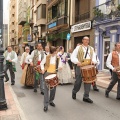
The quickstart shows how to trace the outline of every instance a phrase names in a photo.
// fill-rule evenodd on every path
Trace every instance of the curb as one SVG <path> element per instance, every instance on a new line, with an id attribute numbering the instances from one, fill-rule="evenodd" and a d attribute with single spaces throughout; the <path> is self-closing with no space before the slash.
<path id="1" fill-rule="evenodd" d="M 19 111 L 19 113 L 21 120 L 28 120 L 25 115 L 21 107 L 19 102 L 18 101 L 17 97 L 14 92 L 11 86 L 9 84 L 9 88 L 13 96 L 13 98 Z"/>

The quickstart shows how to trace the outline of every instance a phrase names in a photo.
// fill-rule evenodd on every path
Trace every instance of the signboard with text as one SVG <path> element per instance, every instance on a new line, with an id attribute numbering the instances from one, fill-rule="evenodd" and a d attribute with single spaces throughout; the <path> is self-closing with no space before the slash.
<path id="1" fill-rule="evenodd" d="M 91 21 L 87 21 L 89 22 L 86 22 L 74 25 L 71 27 L 71 32 L 73 33 L 87 30 L 91 29 Z"/>

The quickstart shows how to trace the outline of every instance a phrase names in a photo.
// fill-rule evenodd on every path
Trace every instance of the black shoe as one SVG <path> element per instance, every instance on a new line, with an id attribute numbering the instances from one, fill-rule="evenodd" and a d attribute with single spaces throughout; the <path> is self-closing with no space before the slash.
<path id="1" fill-rule="evenodd" d="M 34 92 L 37 92 L 37 89 L 34 89 Z"/>
<path id="2" fill-rule="evenodd" d="M 14 85 L 16 83 L 11 83 L 11 85 Z"/>
<path id="3" fill-rule="evenodd" d="M 96 88 L 92 90 L 99 92 L 99 89 L 98 88 Z"/>
<path id="4" fill-rule="evenodd" d="M 85 102 L 92 103 L 94 102 L 89 98 L 85 99 L 87 98 L 83 98 L 84 103 Z"/>
<path id="5" fill-rule="evenodd" d="M 44 92 L 41 92 L 42 95 L 44 95 Z"/>
<path id="6" fill-rule="evenodd" d="M 75 101 L 76 97 L 76 94 L 74 93 L 72 93 L 72 97 Z"/>
<path id="7" fill-rule="evenodd" d="M 49 107 L 44 107 L 44 112 L 47 112 L 48 108 Z"/>
<path id="8" fill-rule="evenodd" d="M 49 104 L 53 107 L 55 107 L 55 104 L 52 102 Z"/>
<path id="9" fill-rule="evenodd" d="M 106 98 L 110 97 L 109 96 L 109 94 L 106 90 L 105 93 Z"/>
<path id="10" fill-rule="evenodd" d="M 120 100 L 120 98 L 116 97 L 118 98 L 115 99 Z"/>
<path id="11" fill-rule="evenodd" d="M 4 81 L 6 82 L 10 81 L 8 80 L 10 79 L 6 80 Z"/>

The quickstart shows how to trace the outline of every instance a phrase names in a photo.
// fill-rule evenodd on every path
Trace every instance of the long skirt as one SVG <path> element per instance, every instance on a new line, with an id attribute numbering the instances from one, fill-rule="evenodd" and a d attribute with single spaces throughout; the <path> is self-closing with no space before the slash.
<path id="1" fill-rule="evenodd" d="M 29 65 L 25 65 L 24 69 L 23 70 L 21 81 L 21 85 L 22 84 L 26 86 L 34 86 L 34 74 L 33 67 Z"/>
<path id="2" fill-rule="evenodd" d="M 57 77 L 58 75 L 59 83 L 63 84 L 61 83 L 72 83 L 73 82 L 72 79 L 72 73 L 70 68 L 68 64 L 68 63 L 64 64 L 63 63 L 63 67 L 62 70 L 58 70 Z"/>

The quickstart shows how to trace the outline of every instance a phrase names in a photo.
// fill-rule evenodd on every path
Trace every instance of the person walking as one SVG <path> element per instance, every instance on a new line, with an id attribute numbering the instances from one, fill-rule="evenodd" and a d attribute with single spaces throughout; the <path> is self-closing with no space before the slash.
<path id="1" fill-rule="evenodd" d="M 7 71 L 9 68 L 11 79 L 11 85 L 14 85 L 15 83 L 15 79 L 16 65 L 18 59 L 17 56 L 16 52 L 14 51 L 13 50 L 11 46 L 8 46 L 7 49 L 4 54 L 5 60 L 5 72 L 4 70 L 5 74 L 5 78 L 6 78 L 5 82 L 9 81 L 9 77 L 8 76 Z"/>

